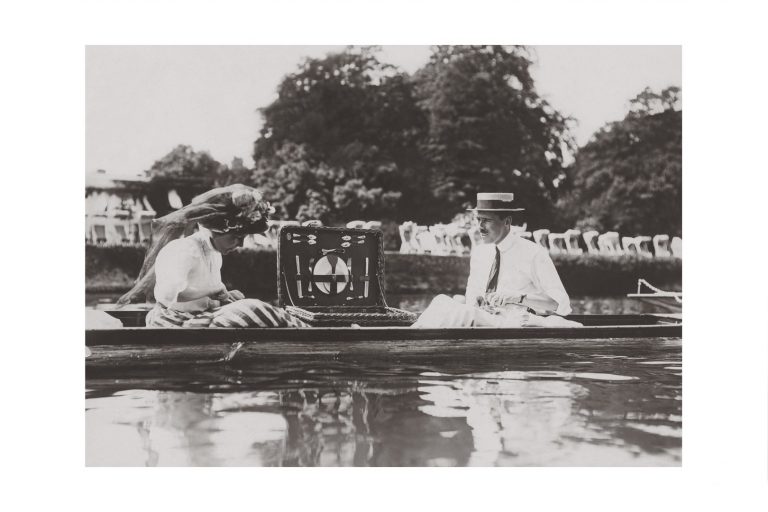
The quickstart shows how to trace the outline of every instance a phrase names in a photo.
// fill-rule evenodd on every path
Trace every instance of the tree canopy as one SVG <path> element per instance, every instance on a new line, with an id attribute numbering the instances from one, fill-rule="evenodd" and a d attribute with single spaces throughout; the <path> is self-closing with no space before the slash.
<path id="1" fill-rule="evenodd" d="M 578 153 L 569 131 L 570 122 L 537 94 L 530 70 L 532 58 L 525 46 L 434 46 L 428 63 L 412 75 L 380 60 L 377 47 L 350 48 L 323 58 L 307 59 L 279 83 L 277 100 L 260 110 L 264 122 L 253 148 L 254 168 L 247 168 L 239 158 L 227 166 L 188 146 L 179 145 L 147 170 L 154 192 L 175 188 L 185 203 L 207 188 L 238 182 L 260 187 L 276 207 L 278 219 L 319 219 L 329 225 L 355 219 L 404 221 L 411 220 L 426 224 L 448 221 L 474 203 L 477 191 L 510 191 L 527 211 L 519 220 L 530 228 L 615 230 L 627 234 L 681 234 L 681 162 L 682 116 L 680 87 L 670 87 L 657 93 L 647 87 L 632 100 L 625 119 L 604 125 Z M 575 162 L 566 168 L 565 163 L 575 153 Z"/>
<path id="2" fill-rule="evenodd" d="M 630 111 L 623 120 L 604 125 L 579 152 L 569 174 L 568 193 L 558 205 L 567 222 L 582 229 L 615 230 L 628 235 L 641 235 L 665 234 L 682 236 L 682 116 L 680 88 L 671 87 L 657 93 L 647 88 L 630 102 Z"/>
<path id="3" fill-rule="evenodd" d="M 411 88 L 405 76 L 390 65 L 381 63 L 375 55 L 375 48 L 364 47 L 330 55 L 322 59 L 307 59 L 297 72 L 286 76 L 278 88 L 278 100 L 261 110 L 265 123 L 254 145 L 255 172 L 251 175 L 253 183 L 264 188 L 285 218 L 319 218 L 326 222 L 364 218 L 397 217 L 397 204 L 408 184 L 407 176 L 415 151 L 414 127 L 418 125 L 419 114 L 411 98 Z"/>
<path id="4" fill-rule="evenodd" d="M 278 99 L 262 110 L 264 125 L 254 145 L 254 184 L 267 187 L 285 216 L 321 214 L 323 220 L 366 217 L 425 222 L 446 221 L 463 208 L 472 204 L 478 191 L 512 190 L 541 225 L 551 217 L 558 181 L 563 179 L 563 155 L 572 146 L 565 119 L 536 94 L 529 70 L 531 62 L 524 48 L 495 46 L 437 46 L 426 66 L 412 76 L 378 60 L 376 47 L 353 48 L 318 59 L 307 59 L 295 73 L 287 75 L 278 88 Z"/>
<path id="5" fill-rule="evenodd" d="M 511 191 L 525 208 L 530 225 L 547 225 L 551 218 L 558 182 L 564 178 L 563 162 L 565 153 L 573 148 L 566 119 L 537 94 L 529 70 L 532 62 L 525 48 L 497 46 L 439 46 L 434 48 L 429 62 L 415 76 L 418 104 L 427 117 L 429 129 L 422 146 L 431 171 L 431 181 L 436 199 L 453 213 L 472 203 L 478 191 Z"/>
<path id="6" fill-rule="evenodd" d="M 196 151 L 188 145 L 178 145 L 163 157 L 155 162 L 149 170 L 145 171 L 149 179 L 148 192 L 149 198 L 159 215 L 163 215 L 171 211 L 167 196 L 168 190 L 172 189 L 176 191 L 184 204 L 188 204 L 194 196 L 214 187 L 217 181 L 225 172 L 224 166 L 210 156 L 206 151 Z"/>

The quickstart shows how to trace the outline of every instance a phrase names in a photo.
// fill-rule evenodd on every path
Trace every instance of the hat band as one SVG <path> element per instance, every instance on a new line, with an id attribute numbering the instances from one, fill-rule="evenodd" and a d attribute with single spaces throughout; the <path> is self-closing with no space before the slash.
<path id="1" fill-rule="evenodd" d="M 488 199 L 478 199 L 476 209 L 480 210 L 484 209 L 488 210 L 505 209 L 516 209 L 511 201 L 498 200 Z"/>

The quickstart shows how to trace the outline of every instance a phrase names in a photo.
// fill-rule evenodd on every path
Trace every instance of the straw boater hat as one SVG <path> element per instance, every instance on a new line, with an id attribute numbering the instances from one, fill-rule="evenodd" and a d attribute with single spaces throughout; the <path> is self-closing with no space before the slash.
<path id="1" fill-rule="evenodd" d="M 514 197 L 514 193 L 477 193 L 477 207 L 466 210 L 471 211 L 507 212 L 515 212 L 524 211 L 524 208 L 514 207 L 513 201 Z"/>

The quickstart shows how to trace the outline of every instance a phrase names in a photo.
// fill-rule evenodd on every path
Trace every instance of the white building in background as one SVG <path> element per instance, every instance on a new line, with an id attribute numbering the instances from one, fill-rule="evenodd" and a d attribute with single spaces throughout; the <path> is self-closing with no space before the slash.
<path id="1" fill-rule="evenodd" d="M 138 176 L 134 178 L 111 178 L 103 169 L 93 173 L 86 173 L 85 204 L 85 242 L 95 244 L 118 244 L 147 243 L 151 237 L 151 224 L 156 214 L 146 195 L 147 178 Z"/>

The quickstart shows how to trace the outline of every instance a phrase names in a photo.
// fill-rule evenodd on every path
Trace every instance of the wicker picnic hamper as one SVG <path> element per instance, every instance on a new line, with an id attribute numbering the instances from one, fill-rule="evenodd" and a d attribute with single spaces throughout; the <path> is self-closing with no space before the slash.
<path id="1" fill-rule="evenodd" d="M 410 325 L 417 319 L 414 313 L 387 306 L 382 285 L 384 281 L 384 264 L 382 234 L 379 230 L 303 226 L 286 226 L 281 229 L 278 241 L 278 302 L 291 314 L 314 326 L 348 326 L 354 324 L 362 326 L 401 326 Z"/>

